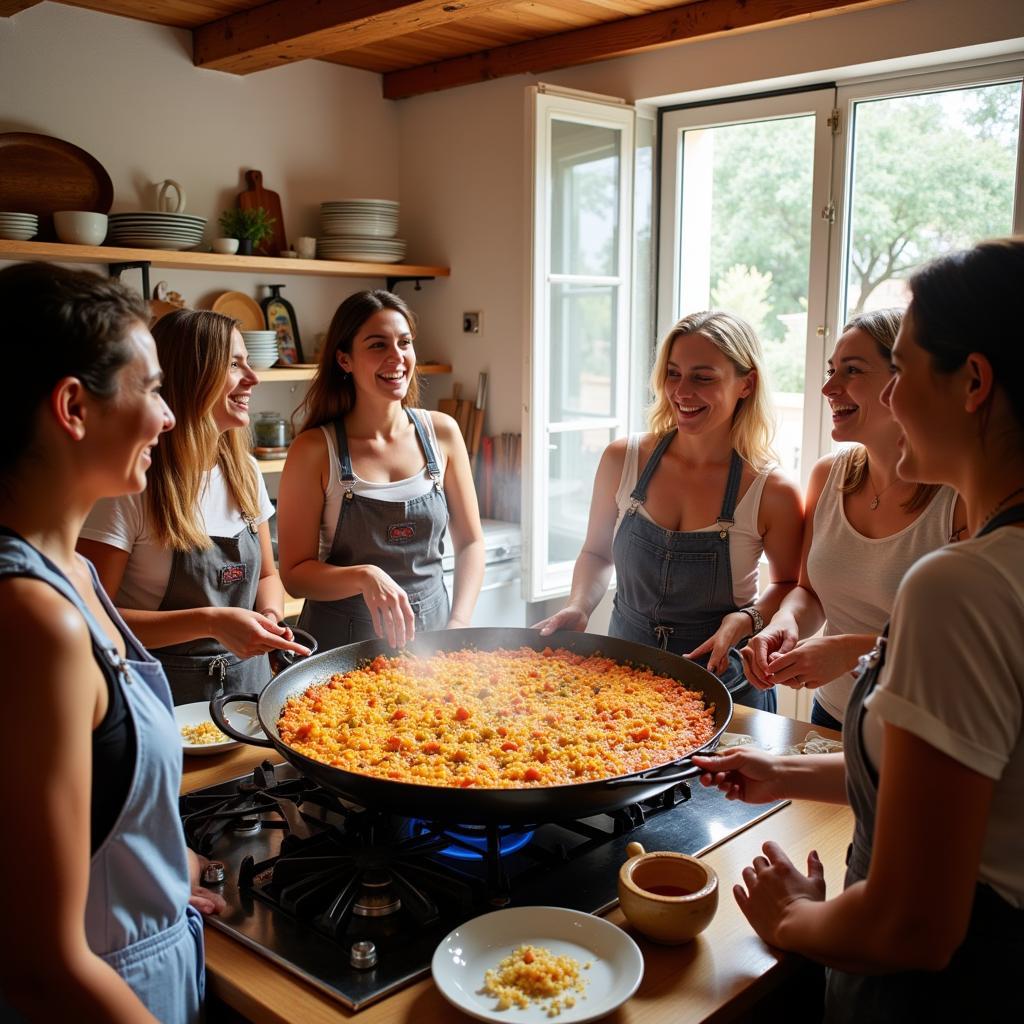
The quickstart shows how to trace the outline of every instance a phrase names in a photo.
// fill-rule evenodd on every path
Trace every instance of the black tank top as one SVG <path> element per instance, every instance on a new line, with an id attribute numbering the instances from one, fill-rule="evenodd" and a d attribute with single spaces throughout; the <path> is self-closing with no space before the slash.
<path id="1" fill-rule="evenodd" d="M 90 846 L 92 855 L 102 846 L 116 822 L 125 803 L 135 770 L 136 740 L 133 725 L 120 684 L 113 677 L 113 673 L 103 672 L 108 694 L 108 709 L 92 736 L 92 774 L 90 812 Z M 35 548 L 41 558 L 51 570 L 63 576 L 62 570 Z M 0 533 L 28 543 L 13 530 L 0 525 Z"/>

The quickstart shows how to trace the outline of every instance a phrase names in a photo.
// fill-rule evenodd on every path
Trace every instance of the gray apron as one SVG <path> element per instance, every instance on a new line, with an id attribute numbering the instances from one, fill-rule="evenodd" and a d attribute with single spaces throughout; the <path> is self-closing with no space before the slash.
<path id="1" fill-rule="evenodd" d="M 0 575 L 33 578 L 49 584 L 76 607 L 89 626 L 94 657 L 109 686 L 119 688 L 125 700 L 136 747 L 132 778 L 123 808 L 110 833 L 91 857 L 84 923 L 88 946 L 122 977 L 155 1018 L 165 1024 L 198 1024 L 202 1017 L 201 1005 L 205 988 L 203 926 L 199 913 L 188 904 L 190 892 L 188 858 L 178 808 L 182 766 L 181 739 L 171 712 L 171 698 L 162 668 L 139 644 L 100 585 L 93 566 L 89 564 L 94 591 L 125 640 L 126 656 L 122 658 L 66 576 L 48 559 L 21 537 L 0 527 Z M 5 1002 L 0 992 L 0 1021 L 22 1021 Z"/>
<path id="2" fill-rule="evenodd" d="M 609 630 L 610 636 L 658 647 L 682 655 L 699 646 L 717 631 L 724 616 L 738 609 L 734 599 L 729 540 L 743 467 L 741 458 L 734 450 L 716 532 L 688 532 L 667 530 L 636 513 L 646 500 L 649 483 L 662 457 L 677 433 L 673 429 L 658 443 L 644 467 L 631 494 L 631 501 L 612 542 L 617 584 Z M 775 690 L 759 691 L 746 680 L 737 648 L 729 648 L 727 669 L 719 676 L 736 703 L 774 713 L 777 706 Z M 694 660 L 705 668 L 711 655 Z"/>
<path id="3" fill-rule="evenodd" d="M 250 523 L 234 537 L 211 537 L 212 546 L 206 550 L 174 551 L 168 586 L 159 607 L 160 611 L 184 610 L 205 607 L 233 607 L 254 610 L 261 570 L 261 553 L 256 525 Z M 154 649 L 150 652 L 162 663 L 169 681 L 175 705 L 209 700 L 219 692 L 260 692 L 272 676 L 269 660 L 265 654 L 242 660 L 230 652 L 215 638 L 206 637 Z"/>
<path id="4" fill-rule="evenodd" d="M 434 483 L 428 493 L 406 501 L 390 501 L 354 494 L 355 477 L 343 421 L 339 419 L 334 424 L 344 494 L 327 564 L 338 566 L 374 564 L 386 573 L 406 592 L 413 611 L 417 630 L 446 629 L 451 606 L 442 579 L 442 557 L 449 514 L 438 463 L 423 425 L 411 409 L 405 409 L 425 455 L 426 468 Z M 322 651 L 376 637 L 368 607 L 361 594 L 334 601 L 306 600 L 297 624 L 316 638 Z"/>
<path id="5" fill-rule="evenodd" d="M 829 1024 L 852 1024 L 862 1022 L 905 1024 L 906 1020 L 963 1021 L 990 1019 L 1024 1020 L 1024 989 L 1015 981 L 1024 959 L 1024 910 L 1015 908 L 986 884 L 977 883 L 967 935 L 946 968 L 938 972 L 912 971 L 881 975 L 857 975 L 833 969 L 827 971 L 825 1022 Z M 866 878 L 870 867 L 878 791 L 878 776 L 868 758 L 862 737 L 866 699 L 874 689 L 885 660 L 888 632 L 888 624 L 873 651 L 860 659 L 861 671 L 853 687 L 844 720 L 844 752 L 848 799 L 855 816 L 854 838 L 847 852 L 845 888 Z M 977 536 L 1024 519 L 1024 504 L 1007 510 L 988 524 Z"/>

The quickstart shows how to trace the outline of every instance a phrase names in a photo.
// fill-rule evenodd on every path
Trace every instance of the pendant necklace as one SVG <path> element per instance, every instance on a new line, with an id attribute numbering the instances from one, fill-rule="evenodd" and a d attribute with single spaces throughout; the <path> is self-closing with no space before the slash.
<path id="1" fill-rule="evenodd" d="M 867 476 L 870 488 L 874 492 L 874 496 L 869 506 L 870 510 L 875 511 L 879 508 L 880 500 L 880 496 L 901 480 L 898 476 L 881 490 L 876 489 L 871 478 L 870 470 L 865 466 L 866 477 Z"/>

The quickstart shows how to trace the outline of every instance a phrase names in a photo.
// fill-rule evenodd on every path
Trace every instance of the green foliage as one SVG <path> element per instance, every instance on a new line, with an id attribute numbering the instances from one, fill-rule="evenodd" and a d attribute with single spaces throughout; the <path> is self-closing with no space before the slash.
<path id="1" fill-rule="evenodd" d="M 261 206 L 250 210 L 236 209 L 225 210 L 221 215 L 218 224 L 226 237 L 251 240 L 255 247 L 272 236 L 275 219 L 269 215 L 266 209 Z"/>
<path id="2" fill-rule="evenodd" d="M 856 123 L 843 126 L 855 139 L 848 274 L 847 316 L 894 301 L 901 282 L 919 265 L 945 252 L 1010 232 L 1021 90 L 1019 82 L 866 102 L 856 106 Z M 715 305 L 735 311 L 752 322 L 762 339 L 773 389 L 802 391 L 811 226 L 818 213 L 811 205 L 814 121 L 807 115 L 713 128 L 713 188 L 711 198 L 711 293 Z"/>

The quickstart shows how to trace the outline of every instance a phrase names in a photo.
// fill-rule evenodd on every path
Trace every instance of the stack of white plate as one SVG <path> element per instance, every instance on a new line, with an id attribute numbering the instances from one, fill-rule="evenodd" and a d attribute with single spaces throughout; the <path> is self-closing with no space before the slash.
<path id="1" fill-rule="evenodd" d="M 22 241 L 32 239 L 38 232 L 38 215 L 29 213 L 11 212 L 0 212 L 0 238 L 10 240 L 17 240 Z"/>
<path id="2" fill-rule="evenodd" d="M 317 254 L 320 258 L 347 261 L 390 263 L 401 261 L 406 253 L 406 242 L 397 237 L 399 202 L 366 198 L 321 203 L 321 225 L 322 237 L 318 239 Z"/>
<path id="3" fill-rule="evenodd" d="M 276 331 L 272 330 L 262 330 L 258 331 L 245 331 L 241 332 L 247 350 L 249 366 L 255 369 L 265 369 L 271 367 L 278 361 L 279 353 Z"/>
<path id="4" fill-rule="evenodd" d="M 172 250 L 182 250 L 192 248 L 201 244 L 206 223 L 205 218 L 177 213 L 151 211 L 147 212 L 110 214 L 109 222 L 108 244 L 130 247 Z"/>

